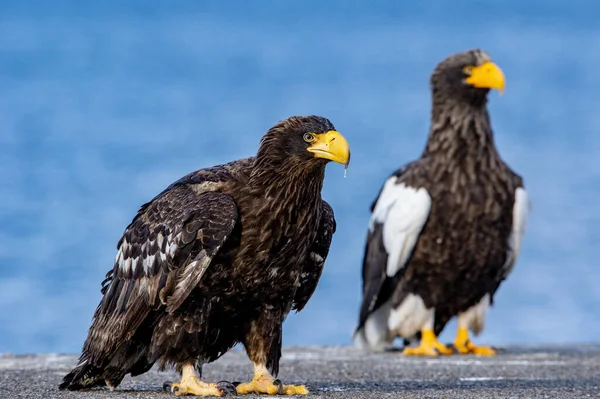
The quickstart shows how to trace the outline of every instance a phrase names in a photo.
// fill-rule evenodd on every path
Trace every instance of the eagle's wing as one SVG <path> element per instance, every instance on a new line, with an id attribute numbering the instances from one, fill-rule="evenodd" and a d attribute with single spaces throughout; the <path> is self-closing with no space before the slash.
<path id="1" fill-rule="evenodd" d="M 369 227 L 369 236 L 367 240 L 367 246 L 374 245 L 383 249 L 387 255 L 387 260 L 384 265 L 387 277 L 393 277 L 405 266 L 419 237 L 420 233 L 428 218 L 431 205 L 431 199 L 425 188 L 413 188 L 398 180 L 398 176 L 392 176 L 386 182 L 371 216 Z M 381 243 L 373 241 L 376 237 Z M 368 263 L 367 267 L 375 266 Z M 381 230 L 378 235 L 376 230 Z"/>
<path id="2" fill-rule="evenodd" d="M 304 266 L 300 279 L 300 285 L 296 291 L 292 307 L 298 312 L 302 310 L 314 292 L 316 288 L 324 267 L 325 260 L 328 254 L 333 235 L 336 230 L 336 223 L 333 210 L 327 202 L 322 201 L 322 205 L 321 218 L 316 238 L 309 252 L 309 257 Z"/>
<path id="3" fill-rule="evenodd" d="M 200 280 L 212 260 L 231 233 L 238 219 L 237 207 L 232 197 L 226 194 L 214 192 L 203 192 L 185 185 L 168 189 L 142 208 L 124 233 L 117 246 L 118 250 L 113 270 L 107 277 L 102 289 L 104 296 L 96 311 L 86 346 L 89 344 L 96 349 L 112 350 L 116 342 L 130 338 L 151 310 L 165 306 L 169 313 L 177 309 Z"/>
<path id="4" fill-rule="evenodd" d="M 368 316 L 393 294 L 393 279 L 404 269 L 410 258 L 419 236 L 428 218 L 431 205 L 431 199 L 427 191 L 423 188 L 414 188 L 404 183 L 400 178 L 407 168 L 403 168 L 387 179 L 373 207 L 366 243 L 362 274 L 363 278 L 363 299 L 359 319 L 359 330 L 363 326 Z"/>
<path id="5" fill-rule="evenodd" d="M 522 238 L 525 232 L 528 213 L 530 207 L 530 203 L 527 192 L 524 187 L 518 187 L 515 192 L 515 199 L 513 207 L 513 219 L 512 230 L 509 239 L 509 252 L 503 268 L 503 274 L 502 278 L 506 279 L 512 271 L 520 253 Z"/>

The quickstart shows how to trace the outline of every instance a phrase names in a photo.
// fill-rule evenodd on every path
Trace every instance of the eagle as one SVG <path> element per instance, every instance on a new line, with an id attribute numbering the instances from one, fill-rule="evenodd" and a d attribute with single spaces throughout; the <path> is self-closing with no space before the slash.
<path id="1" fill-rule="evenodd" d="M 316 116 L 295 116 L 279 122 L 268 130 L 262 138 L 256 156 L 196 171 L 184 176 L 141 207 L 118 242 L 116 260 L 101 287 L 102 298 L 96 310 L 77 366 L 62 379 L 59 389 L 78 390 L 100 386 L 117 387 L 126 375 L 136 376 L 146 372 L 156 363 L 160 370 L 174 367 L 181 375 L 181 382 L 167 382 L 164 386 L 179 395 L 218 396 L 234 393 L 283 394 L 308 394 L 305 385 L 284 385 L 274 378 L 278 375 L 282 346 L 282 323 L 291 310 L 300 311 L 305 307 L 318 284 L 336 227 L 333 209 L 321 197 L 326 164 L 332 161 L 348 166 L 350 158 L 349 144 L 327 118 Z M 249 382 L 234 385 L 228 382 L 211 383 L 202 381 L 202 366 L 217 359 L 238 343 L 242 343 L 254 367 L 254 378 Z"/>
<path id="2" fill-rule="evenodd" d="M 432 97 L 431 123 L 427 142 L 420 158 L 403 166 L 388 177 L 372 206 L 362 266 L 362 302 L 353 341 L 357 347 L 376 352 L 388 349 L 397 336 L 405 339 L 404 355 L 434 356 L 452 354 L 495 355 L 495 348 L 475 345 L 469 338 L 469 329 L 477 336 L 483 329 L 487 312 L 501 283 L 509 276 L 519 255 L 529 207 L 528 195 L 521 178 L 502 159 L 494 143 L 494 137 L 487 108 L 487 94 L 492 89 L 503 91 L 505 84 L 504 73 L 481 48 L 450 55 L 437 65 L 430 78 Z M 458 331 L 452 346 L 440 343 L 437 337 L 453 316 L 458 318 Z M 411 342 L 420 341 L 417 347 L 407 345 Z"/>

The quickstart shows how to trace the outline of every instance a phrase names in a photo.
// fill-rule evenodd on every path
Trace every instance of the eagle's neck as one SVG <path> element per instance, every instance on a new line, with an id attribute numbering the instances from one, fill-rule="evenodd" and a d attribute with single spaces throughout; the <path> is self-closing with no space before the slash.
<path id="1" fill-rule="evenodd" d="M 319 201 L 324 179 L 325 167 L 324 162 L 316 162 L 308 167 L 304 163 L 308 161 L 286 157 L 263 157 L 257 156 L 250 176 L 248 188 L 256 195 L 278 204 L 277 208 L 284 204 L 288 206 L 310 206 Z"/>
<path id="2" fill-rule="evenodd" d="M 321 192 L 324 176 L 324 165 L 311 168 L 306 168 L 295 162 L 276 162 L 257 159 L 251 173 L 250 180 L 245 188 L 247 195 L 243 195 L 244 201 L 249 201 L 249 205 L 244 208 L 252 209 L 251 213 L 244 215 L 242 221 L 245 227 L 245 238 L 249 243 L 249 247 L 253 253 L 280 253 L 293 242 L 301 248 L 308 249 L 308 242 L 314 239 L 320 218 L 321 206 Z M 304 253 L 298 253 L 294 256 L 304 257 Z M 265 235 L 269 235 L 272 239 L 264 239 Z"/>
<path id="3" fill-rule="evenodd" d="M 490 120 L 484 98 L 478 101 L 449 101 L 434 93 L 432 112 L 432 122 L 428 140 L 422 156 L 427 157 L 438 157 L 446 167 L 451 168 L 467 169 L 471 173 L 474 167 L 478 171 L 496 166 L 500 158 L 495 146 Z"/>

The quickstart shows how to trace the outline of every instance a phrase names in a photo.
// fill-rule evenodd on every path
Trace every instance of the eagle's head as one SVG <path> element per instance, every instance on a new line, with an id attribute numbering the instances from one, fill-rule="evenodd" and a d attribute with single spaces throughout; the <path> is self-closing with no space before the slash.
<path id="1" fill-rule="evenodd" d="M 276 124 L 263 136 L 257 156 L 259 159 L 266 158 L 275 166 L 283 163 L 302 169 L 322 168 L 329 160 L 348 166 L 350 159 L 350 150 L 347 140 L 339 133 L 328 119 L 318 116 L 292 116 Z"/>
<path id="2" fill-rule="evenodd" d="M 472 103 L 485 103 L 486 97 L 490 89 L 496 89 L 503 93 L 505 85 L 505 80 L 503 72 L 496 64 L 491 61 L 491 57 L 481 49 L 474 49 L 451 55 L 437 65 L 432 75 L 430 81 L 434 95 L 440 95 L 447 99 L 451 98 Z"/>

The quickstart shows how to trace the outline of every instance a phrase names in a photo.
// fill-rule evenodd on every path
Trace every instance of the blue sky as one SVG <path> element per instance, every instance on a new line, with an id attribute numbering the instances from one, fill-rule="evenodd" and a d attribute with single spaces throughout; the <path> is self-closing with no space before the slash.
<path id="1" fill-rule="evenodd" d="M 100 282 L 114 260 L 116 242 L 140 205 L 187 172 L 254 154 L 260 137 L 274 122 L 291 115 L 317 114 L 329 117 L 352 145 L 352 163 L 344 180 L 342 166 L 329 165 L 323 196 L 333 205 L 339 225 L 320 285 L 304 312 L 287 318 L 284 344 L 349 344 L 360 302 L 360 270 L 369 206 L 387 175 L 422 152 L 430 120 L 428 77 L 436 63 L 449 54 L 475 47 L 484 48 L 504 70 L 508 84 L 504 95 L 490 94 L 490 108 L 497 144 L 504 159 L 523 176 L 534 205 L 520 261 L 509 280 L 501 287 L 480 342 L 493 344 L 592 341 L 599 339 L 600 271 L 594 246 L 600 239 L 600 104 L 596 86 L 600 79 L 600 31 L 589 8 L 591 1 L 504 1 L 356 2 L 357 1 L 261 1 L 95 2 L 1 2 L 0 13 L 0 352 L 79 352 L 99 296 Z M 445 330 L 443 339 L 453 338 L 455 324 Z"/>

